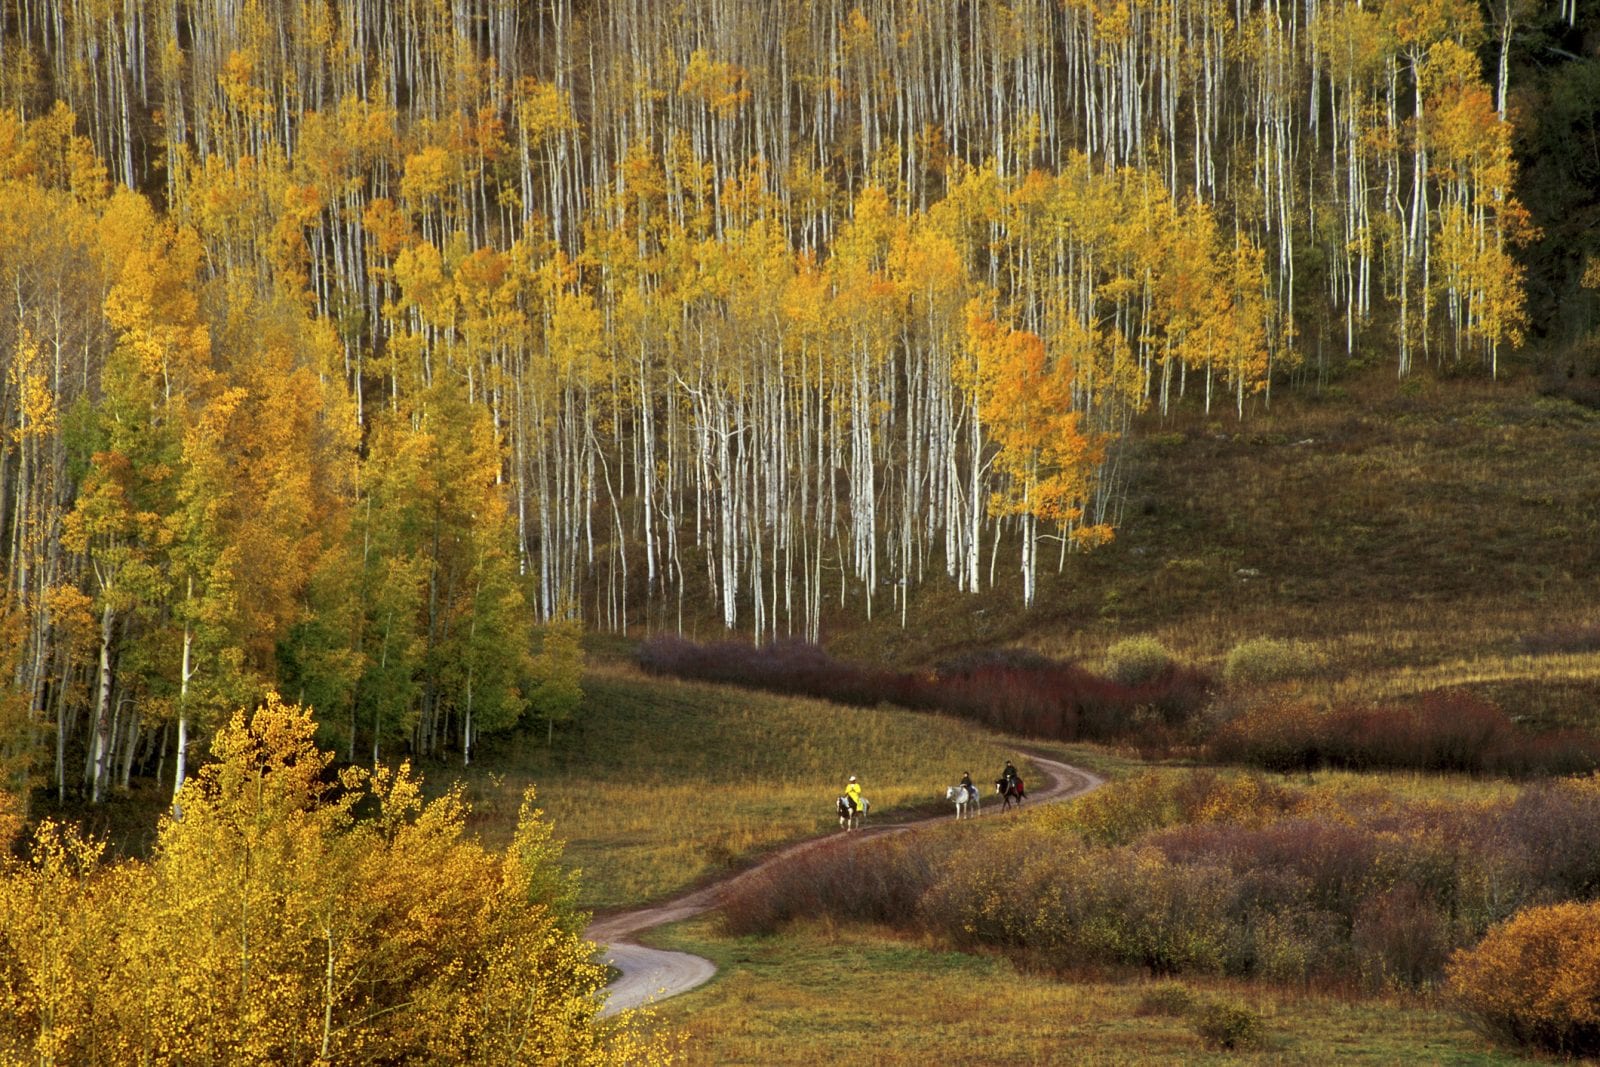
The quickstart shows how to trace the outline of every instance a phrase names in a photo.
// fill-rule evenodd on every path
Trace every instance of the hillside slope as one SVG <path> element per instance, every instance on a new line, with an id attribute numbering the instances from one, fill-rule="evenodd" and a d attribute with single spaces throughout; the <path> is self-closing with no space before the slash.
<path id="1" fill-rule="evenodd" d="M 993 588 L 976 597 L 930 588 L 914 597 L 909 629 L 890 619 L 864 627 L 834 618 L 830 646 L 838 655 L 906 663 L 933 663 L 973 647 L 1015 645 L 1093 661 L 1112 641 L 1152 633 L 1186 658 L 1218 668 L 1239 640 L 1265 635 L 1310 643 L 1329 692 L 1404 692 L 1450 684 L 1480 685 L 1517 713 L 1568 719 L 1600 692 L 1600 628 L 1594 614 L 1600 588 L 1600 469 L 1590 460 L 1600 448 L 1600 412 L 1538 393 L 1531 375 L 1503 382 L 1415 379 L 1396 390 L 1387 373 L 1375 372 L 1320 390 L 1285 391 L 1242 421 L 1184 410 L 1165 420 L 1149 415 L 1133 438 L 1127 514 L 1112 545 L 1068 556 L 1061 572 L 1042 579 L 1038 605 L 1025 612 L 1006 579 L 1017 561 L 1001 556 Z"/>

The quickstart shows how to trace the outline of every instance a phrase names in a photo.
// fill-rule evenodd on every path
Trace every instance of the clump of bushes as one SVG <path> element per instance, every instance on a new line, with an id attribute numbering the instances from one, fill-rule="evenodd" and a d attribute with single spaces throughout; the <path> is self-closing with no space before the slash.
<path id="1" fill-rule="evenodd" d="M 1309 674 L 1316 664 L 1311 650 L 1302 643 L 1262 637 L 1244 641 L 1234 647 L 1227 657 L 1224 669 L 1224 680 L 1233 685 L 1260 685 L 1290 680 Z"/>
<path id="2" fill-rule="evenodd" d="M 1173 656 L 1160 640 L 1145 636 L 1122 640 L 1111 645 L 1105 653 L 1104 672 L 1107 677 L 1123 685 L 1144 685 L 1156 680 L 1174 664 Z"/>
<path id="3" fill-rule="evenodd" d="M 1163 982 L 1151 988 L 1141 999 L 1139 1010 L 1142 1014 L 1188 1019 L 1203 1042 L 1211 1049 L 1229 1051 L 1261 1048 L 1265 1042 L 1265 1026 L 1260 1014 L 1239 1000 L 1231 998 L 1215 999 L 1200 996 L 1185 986 L 1174 982 Z"/>
<path id="4" fill-rule="evenodd" d="M 797 919 L 826 916 L 836 920 L 902 926 L 913 922 L 921 900 L 934 878 L 933 868 L 923 849 L 923 840 L 909 834 L 887 838 L 860 838 L 807 851 L 770 869 L 741 878 L 725 896 L 718 913 L 723 930 L 736 936 L 772 932 Z"/>
<path id="5" fill-rule="evenodd" d="M 1115 740 L 1137 735 L 1161 740 L 1185 726 L 1206 706 L 1211 680 L 1202 672 L 1172 664 L 1143 682 L 1128 684 L 1092 673 L 1076 665 L 1014 650 L 966 654 L 928 674 L 872 668 L 835 660 L 814 644 L 782 642 L 760 647 L 734 642 L 704 645 L 665 635 L 644 643 L 636 657 L 641 667 L 652 672 L 746 686 L 864 706 L 888 703 L 916 710 L 931 710 L 954 714 L 1006 732 L 1058 740 Z"/>
<path id="6" fill-rule="evenodd" d="M 1187 987 L 1179 983 L 1167 981 L 1159 983 L 1150 988 L 1142 997 L 1139 1006 L 1140 1014 L 1183 1017 L 1193 1013 L 1201 1002 L 1195 993 Z"/>
<path id="7" fill-rule="evenodd" d="M 1495 1038 L 1568 1056 L 1600 1055 L 1600 903 L 1568 903 L 1529 908 L 1492 930 L 1475 948 L 1455 953 L 1448 968 L 1449 989 L 1469 1016 Z"/>
<path id="8" fill-rule="evenodd" d="M 1358 770 L 1402 769 L 1521 776 L 1586 774 L 1600 767 L 1600 741 L 1590 732 L 1569 729 L 1534 735 L 1520 728 L 1498 707 L 1466 691 L 1435 691 L 1407 704 L 1344 706 L 1325 711 L 1289 703 L 1263 706 L 1219 726 L 1208 743 L 1211 758 L 1278 771 L 1308 771 L 1326 767 Z"/>
<path id="9" fill-rule="evenodd" d="M 1437 691 L 1405 704 L 1355 705 L 1323 710 L 1290 703 L 1269 703 L 1214 725 L 1206 713 L 1213 687 L 1206 673 L 1169 661 L 1157 671 L 1166 650 L 1151 638 L 1118 643 L 1107 653 L 1107 676 L 1021 650 L 969 653 L 928 673 L 896 671 L 835 660 L 816 645 L 795 641 L 758 647 L 736 642 L 703 645 L 673 637 L 657 637 L 642 645 L 637 660 L 645 670 L 872 707 L 882 703 L 956 715 L 1007 733 L 1054 740 L 1135 743 L 1145 755 L 1159 755 L 1177 746 L 1205 745 L 1211 759 L 1285 772 L 1330 767 L 1357 770 L 1402 769 L 1527 777 L 1586 773 L 1600 768 L 1600 738 L 1582 729 L 1529 734 L 1493 704 L 1465 691 Z M 1228 678 L 1261 681 L 1305 672 L 1312 658 L 1303 646 L 1264 638 L 1240 644 L 1228 659 Z"/>
<path id="10" fill-rule="evenodd" d="M 1003 951 L 1037 967 L 1067 971 L 1086 966 L 1127 966 L 1160 976 L 1199 974 L 1358 986 L 1376 990 L 1429 988 L 1441 980 L 1452 952 L 1472 944 L 1522 906 L 1600 894 L 1600 789 L 1588 781 L 1538 785 L 1494 804 L 1399 803 L 1393 797 L 1275 786 L 1251 775 L 1153 774 L 1104 787 L 1080 801 L 984 832 L 912 835 L 802 853 L 764 880 L 745 883 L 727 903 L 724 922 L 737 934 L 766 933 L 800 917 L 883 922 L 963 947 Z"/>
<path id="11" fill-rule="evenodd" d="M 874 706 L 886 702 L 914 709 L 927 709 L 933 707 L 930 681 L 926 676 L 869 667 L 835 660 L 817 645 L 798 640 L 780 641 L 761 646 L 735 641 L 702 644 L 671 636 L 657 636 L 642 644 L 635 657 L 641 668 L 653 673 L 718 682 L 828 700 L 855 706 Z"/>
<path id="12" fill-rule="evenodd" d="M 1265 1028 L 1260 1015 L 1242 1002 L 1230 998 L 1204 1002 L 1193 1016 L 1196 1031 L 1209 1048 L 1230 1051 L 1260 1048 L 1264 1044 Z"/>

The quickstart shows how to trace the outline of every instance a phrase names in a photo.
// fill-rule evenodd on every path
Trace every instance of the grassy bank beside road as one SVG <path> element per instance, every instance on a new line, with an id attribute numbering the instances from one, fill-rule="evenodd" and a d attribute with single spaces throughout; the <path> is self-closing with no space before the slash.
<path id="1" fill-rule="evenodd" d="M 626 665 L 599 663 L 586 674 L 584 708 L 550 749 L 535 735 L 524 736 L 489 755 L 464 776 L 477 830 L 492 843 L 508 837 L 524 787 L 536 784 L 539 804 L 554 821 L 570 862 L 583 870 L 584 905 L 595 908 L 619 907 L 662 898 L 790 841 L 838 829 L 833 805 L 850 773 L 859 775 L 875 821 L 945 811 L 944 789 L 969 769 L 980 784 L 993 778 L 1016 748 L 975 726 L 954 719 L 886 708 L 850 709 L 816 701 L 645 677 Z"/>

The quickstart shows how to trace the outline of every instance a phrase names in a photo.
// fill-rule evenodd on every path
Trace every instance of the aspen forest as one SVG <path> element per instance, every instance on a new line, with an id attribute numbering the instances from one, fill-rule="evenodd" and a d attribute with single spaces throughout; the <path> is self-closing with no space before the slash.
<path id="1" fill-rule="evenodd" d="M 1506 57 L 1520 7 L 1484 10 L 1467 0 L 1229 4 L 1189 0 L 780 0 L 770 3 L 543 0 L 6 0 L 0 41 L 1 531 L 6 679 L 0 757 L 8 782 L 98 800 L 143 775 L 177 788 L 228 712 L 273 691 L 314 710 L 322 740 L 348 762 L 472 753 L 475 738 L 515 725 L 555 668 L 537 651 L 547 626 L 681 632 L 688 610 L 748 639 L 817 638 L 828 612 L 915 621 L 914 591 L 931 582 L 969 592 L 1010 583 L 1030 605 L 1040 575 L 1114 537 L 1125 505 L 1121 459 L 1135 415 L 1190 404 L 1234 420 L 1346 359 L 1382 359 L 1401 380 L 1419 366 L 1497 369 L 1527 328 L 1519 248 L 1536 230 L 1517 196 Z"/>

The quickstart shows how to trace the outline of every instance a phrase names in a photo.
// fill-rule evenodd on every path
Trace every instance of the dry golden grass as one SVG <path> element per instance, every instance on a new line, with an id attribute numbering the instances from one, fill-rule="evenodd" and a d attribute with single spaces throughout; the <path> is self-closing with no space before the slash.
<path id="1" fill-rule="evenodd" d="M 944 789 L 969 769 L 979 783 L 996 774 L 1015 748 L 964 721 L 888 708 L 851 709 L 814 701 L 644 676 L 630 666 L 600 662 L 585 676 L 585 703 L 571 730 L 559 734 L 553 752 L 532 735 L 482 763 L 467 780 L 478 832 L 493 843 L 507 840 L 522 791 L 530 783 L 538 788 L 538 801 L 567 844 L 567 857 L 584 872 L 584 903 L 598 908 L 659 899 L 793 840 L 839 829 L 833 805 L 851 772 L 859 775 L 875 821 L 944 810 Z"/>
<path id="2" fill-rule="evenodd" d="M 923 1065 L 932 1062 L 1034 1065 L 1191 1063 L 1354 1064 L 1508 1064 L 1529 1062 L 1493 1050 L 1441 1006 L 1421 1001 L 1351 999 L 1213 981 L 1187 981 L 1182 984 L 1197 1000 L 1227 999 L 1241 1002 L 1263 1019 L 1266 1041 L 1261 1050 L 1225 1053 L 1206 1048 L 1189 1017 L 1150 1011 L 1144 1002 L 1156 982 L 1138 976 L 1053 976 L 1020 972 L 1004 958 L 959 954 L 870 930 L 811 924 L 795 927 L 780 938 L 724 939 L 704 920 L 653 938 L 661 944 L 714 958 L 722 971 L 710 985 L 660 1006 L 665 1021 L 685 1029 L 693 1062 L 724 1064 L 812 1064 L 819 1058 L 848 1063 Z"/>

